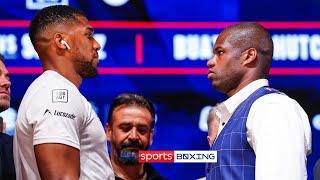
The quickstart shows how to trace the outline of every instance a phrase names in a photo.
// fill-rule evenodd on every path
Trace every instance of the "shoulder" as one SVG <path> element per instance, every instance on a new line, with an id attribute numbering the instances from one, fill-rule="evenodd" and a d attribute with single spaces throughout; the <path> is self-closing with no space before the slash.
<path id="1" fill-rule="evenodd" d="M 25 110 L 27 119 L 34 119 L 32 120 L 42 119 L 43 115 L 49 112 L 63 112 L 76 115 L 81 117 L 83 114 L 83 109 L 85 108 L 85 104 L 82 96 L 77 88 L 70 82 L 69 82 L 61 76 L 53 73 L 45 73 L 40 76 L 31 84 L 26 93 L 21 103 L 19 110 L 23 113 Z"/>
<path id="2" fill-rule="evenodd" d="M 295 122 L 298 124 L 302 123 L 307 127 L 309 121 L 308 116 L 304 110 L 297 101 L 282 93 L 272 93 L 263 96 L 257 99 L 252 105 L 249 112 L 248 119 L 248 123 L 253 122 L 252 119 L 259 119 L 259 121 L 254 123 L 261 123 L 265 121 L 269 123 L 276 123 L 277 125 L 281 125 L 286 126 L 291 123 Z"/>
<path id="3" fill-rule="evenodd" d="M 57 74 L 58 73 L 49 72 L 45 72 L 32 82 L 32 83 L 28 88 L 24 96 L 24 98 L 27 102 L 28 100 L 37 101 L 38 99 L 41 101 L 49 100 L 56 101 L 67 101 L 67 99 L 58 99 L 63 97 L 67 98 L 67 96 L 55 96 L 58 95 L 63 95 L 63 94 L 67 95 L 80 96 L 77 98 L 81 98 L 78 90 L 71 82 L 67 82 L 67 80 L 62 78 L 63 77 Z"/>
<path id="4" fill-rule="evenodd" d="M 291 98 L 285 94 L 283 93 L 270 93 L 259 98 L 253 103 L 252 108 L 260 108 L 265 107 L 268 109 L 272 107 L 278 107 L 286 109 L 302 109 L 302 108 L 297 101 Z"/>
<path id="5" fill-rule="evenodd" d="M 251 146 L 255 149 L 258 144 L 257 141 L 260 141 L 260 148 L 263 141 L 265 145 L 271 142 L 276 143 L 277 141 L 279 147 L 285 145 L 295 142 L 299 142 L 301 145 L 305 145 L 306 152 L 311 149 L 311 128 L 309 122 L 308 116 L 306 113 L 297 101 L 282 93 L 272 93 L 263 96 L 257 99 L 252 105 L 249 112 L 246 126 L 247 128 L 247 134 L 248 140 L 251 144 Z"/>
<path id="6" fill-rule="evenodd" d="M 51 72 L 45 72 L 34 81 L 29 87 L 25 95 L 29 98 L 28 99 L 36 102 L 39 103 L 43 102 L 44 103 L 68 103 L 75 100 L 78 101 L 82 101 L 82 98 L 80 93 L 78 89 L 70 82 L 69 82 L 60 75 L 56 73 Z"/>

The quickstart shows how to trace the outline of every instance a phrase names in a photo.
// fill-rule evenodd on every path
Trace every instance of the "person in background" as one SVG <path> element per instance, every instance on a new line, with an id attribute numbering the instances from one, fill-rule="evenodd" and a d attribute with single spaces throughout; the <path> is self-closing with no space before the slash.
<path id="1" fill-rule="evenodd" d="M 3 118 L 4 117 L 0 117 L 0 179 L 7 180 L 15 180 L 16 177 L 15 172 L 13 156 L 13 137 L 7 134 L 6 133 L 6 123 Z M 4 58 L 0 53 L 0 112 L 2 112 L 6 110 L 10 107 L 10 88 L 11 84 L 9 76 L 9 73 L 4 63 Z"/>
<path id="2" fill-rule="evenodd" d="M 210 147 L 211 147 L 216 137 L 216 132 L 218 132 L 214 129 L 218 128 L 218 122 L 215 118 L 215 112 L 216 112 L 215 108 L 211 108 L 209 112 L 207 120 L 208 132 L 207 140 Z"/>
<path id="3" fill-rule="evenodd" d="M 111 104 L 107 121 L 106 130 L 107 139 L 110 141 L 111 151 L 111 162 L 115 173 L 116 179 L 133 180 L 159 180 L 164 179 L 149 163 L 138 163 L 138 150 L 147 150 L 153 141 L 155 121 L 155 110 L 151 101 L 145 97 L 136 94 L 128 93 L 123 93 L 116 97 Z"/>

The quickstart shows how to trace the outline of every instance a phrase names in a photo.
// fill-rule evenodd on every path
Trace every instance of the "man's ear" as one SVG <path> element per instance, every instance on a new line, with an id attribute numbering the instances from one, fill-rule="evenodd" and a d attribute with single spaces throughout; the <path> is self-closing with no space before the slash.
<path id="1" fill-rule="evenodd" d="M 254 48 L 250 48 L 245 51 L 241 53 L 241 64 L 244 65 L 250 65 L 250 64 L 252 65 L 256 63 L 257 55 L 257 50 Z"/>
<path id="2" fill-rule="evenodd" d="M 110 141 L 112 132 L 111 127 L 108 122 L 106 125 L 106 132 L 107 140 Z"/>
<path id="3" fill-rule="evenodd" d="M 54 40 L 55 45 L 60 49 L 64 49 L 65 50 L 66 48 L 66 46 L 63 42 L 62 44 L 62 40 L 68 39 L 67 38 L 64 34 L 60 33 L 55 33 L 53 38 Z"/>
<path id="4" fill-rule="evenodd" d="M 150 131 L 150 138 L 149 142 L 150 140 L 149 144 L 152 145 L 153 141 L 154 132 L 154 128 L 153 127 Z"/>

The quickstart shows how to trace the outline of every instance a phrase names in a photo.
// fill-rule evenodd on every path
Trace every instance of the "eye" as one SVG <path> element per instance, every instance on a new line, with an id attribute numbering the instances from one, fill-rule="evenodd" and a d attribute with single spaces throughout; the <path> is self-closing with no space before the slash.
<path id="1" fill-rule="evenodd" d="M 218 56 L 221 56 L 224 52 L 222 50 L 218 50 L 217 53 Z"/>
<path id="2" fill-rule="evenodd" d="M 120 128 L 123 132 L 129 132 L 130 131 L 132 127 L 129 125 L 121 125 Z"/>
<path id="3" fill-rule="evenodd" d="M 84 34 L 88 39 L 92 39 L 93 37 L 93 32 L 87 32 Z"/>
<path id="4" fill-rule="evenodd" d="M 6 74 L 6 78 L 9 82 L 10 80 L 10 75 L 8 74 Z"/>
<path id="5" fill-rule="evenodd" d="M 138 127 L 138 132 L 143 135 L 144 134 L 146 134 L 148 130 L 146 127 Z"/>

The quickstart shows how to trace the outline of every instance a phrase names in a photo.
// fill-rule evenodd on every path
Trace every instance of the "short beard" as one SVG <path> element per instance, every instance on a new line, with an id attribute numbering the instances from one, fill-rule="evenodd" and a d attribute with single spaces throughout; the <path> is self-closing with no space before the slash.
<path id="1" fill-rule="evenodd" d="M 123 164 L 126 165 L 131 166 L 135 165 L 139 163 L 138 160 L 138 152 L 136 151 L 129 150 L 123 149 L 117 152 L 118 161 Z"/>
<path id="2" fill-rule="evenodd" d="M 97 74 L 97 70 L 96 68 L 92 66 L 91 62 L 83 62 L 77 61 L 80 66 L 79 68 L 79 72 L 78 72 L 81 77 L 84 78 L 91 78 L 96 76 Z"/>
<path id="3" fill-rule="evenodd" d="M 77 73 L 83 78 L 91 78 L 96 76 L 97 74 L 97 68 L 92 65 L 92 61 L 94 60 L 88 61 L 86 61 L 84 56 L 80 56 L 76 58 L 75 61 L 77 69 Z M 80 54 L 82 53 L 78 52 L 76 53 Z"/>
<path id="4" fill-rule="evenodd" d="M 116 157 L 118 162 L 125 165 L 131 166 L 139 164 L 138 157 L 138 151 L 140 150 L 144 150 L 148 149 L 149 145 L 147 147 L 143 147 L 143 144 L 140 142 L 136 141 L 130 142 L 124 142 L 121 146 L 120 148 L 115 148 Z M 125 149 L 127 148 L 136 148 L 134 149 Z M 115 147 L 115 143 L 113 146 Z"/>

